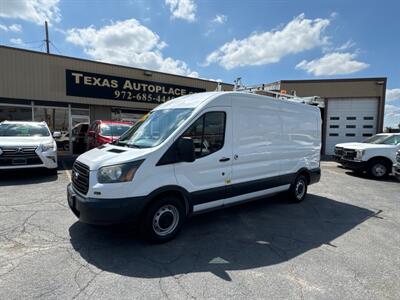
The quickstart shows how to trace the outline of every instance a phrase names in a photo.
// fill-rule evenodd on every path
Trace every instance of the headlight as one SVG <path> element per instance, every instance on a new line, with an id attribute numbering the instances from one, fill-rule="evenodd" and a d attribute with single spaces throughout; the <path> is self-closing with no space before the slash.
<path id="1" fill-rule="evenodd" d="M 50 150 L 55 150 L 55 143 L 53 142 L 49 142 L 51 143 L 42 144 L 41 147 L 42 152 L 44 152 Z"/>
<path id="2" fill-rule="evenodd" d="M 143 162 L 145 160 L 139 160 L 141 161 L 136 161 L 124 164 L 103 167 L 98 170 L 97 179 L 99 183 L 112 183 L 132 181 L 133 178 L 137 170 Z"/>
<path id="3" fill-rule="evenodd" d="M 356 159 L 361 160 L 362 160 L 363 155 L 365 154 L 365 150 L 356 150 Z"/>

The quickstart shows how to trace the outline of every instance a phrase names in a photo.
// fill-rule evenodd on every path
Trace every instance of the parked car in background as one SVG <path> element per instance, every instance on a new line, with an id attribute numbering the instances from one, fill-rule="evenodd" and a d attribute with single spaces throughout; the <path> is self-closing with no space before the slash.
<path id="1" fill-rule="evenodd" d="M 134 124 L 131 122 L 109 121 L 95 120 L 90 126 L 87 132 L 87 149 L 89 150 L 104 144 L 110 143 L 115 141 L 130 128 Z"/>
<path id="2" fill-rule="evenodd" d="M 78 153 L 78 154 L 82 153 L 87 150 L 87 132 L 89 127 L 89 123 L 79 123 L 72 128 L 72 142 L 73 150 L 75 154 Z M 57 144 L 58 150 L 65 151 L 69 151 L 70 149 L 70 143 L 69 132 L 67 131 L 63 131 L 62 130 L 61 135 L 59 138 L 55 138 L 55 140 Z"/>
<path id="3" fill-rule="evenodd" d="M 294 202 L 300 202 L 306 197 L 308 185 L 318 182 L 320 178 L 321 115 L 318 107 L 248 93 L 232 92 L 209 92 L 188 95 L 174 99 L 158 106 L 136 126 L 135 125 L 115 143 L 96 148 L 79 156 L 73 165 L 72 182 L 67 188 L 69 206 L 80 221 L 91 224 L 138 223 L 143 235 L 153 241 L 165 242 L 171 239 L 178 233 L 186 218 L 190 215 L 228 206 L 286 191 L 286 197 Z"/>
<path id="4" fill-rule="evenodd" d="M 87 133 L 88 133 L 89 125 L 88 123 L 79 123 L 73 127 L 72 132 L 73 152 L 76 154 L 85 152 L 87 149 L 88 142 L 88 138 Z"/>
<path id="5" fill-rule="evenodd" d="M 400 179 L 400 150 L 398 150 L 396 156 L 396 162 L 393 167 L 393 174 L 399 181 Z"/>
<path id="6" fill-rule="evenodd" d="M 57 146 L 58 150 L 61 151 L 69 151 L 69 135 L 68 131 L 60 131 L 60 136 L 56 138 L 55 139 Z"/>
<path id="7" fill-rule="evenodd" d="M 54 132 L 52 137 L 50 130 L 45 122 L 28 122 L 4 121 L 0 123 L 0 170 L 12 169 L 44 167 L 56 174 L 58 165 L 57 160 L 57 145 L 53 137 L 57 138 L 61 136 L 61 132 Z"/>
<path id="8" fill-rule="evenodd" d="M 346 168 L 348 168 L 358 172 L 366 172 L 375 178 L 382 178 L 388 175 L 391 171 L 393 166 L 396 162 L 396 153 L 400 148 L 400 133 L 383 133 L 372 136 L 361 143 L 347 143 L 337 144 L 335 147 L 335 159 Z"/>

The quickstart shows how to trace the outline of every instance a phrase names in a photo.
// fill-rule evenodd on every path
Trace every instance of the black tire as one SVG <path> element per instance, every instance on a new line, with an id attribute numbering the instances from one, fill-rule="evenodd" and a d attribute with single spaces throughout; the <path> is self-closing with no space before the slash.
<path id="1" fill-rule="evenodd" d="M 376 179 L 381 179 L 387 177 L 391 170 L 391 165 L 387 162 L 381 159 L 374 159 L 369 162 L 368 167 L 368 174 L 372 177 Z"/>
<path id="2" fill-rule="evenodd" d="M 289 199 L 293 202 L 298 203 L 304 200 L 307 194 L 307 189 L 308 183 L 307 178 L 303 175 L 298 175 L 291 187 L 288 194 L 289 194 Z"/>
<path id="3" fill-rule="evenodd" d="M 181 229 L 186 217 L 185 208 L 182 202 L 179 198 L 172 196 L 167 196 L 156 199 L 154 203 L 151 204 L 145 212 L 141 221 L 140 230 L 142 237 L 151 242 L 158 243 L 164 243 L 170 241 L 178 234 Z"/>

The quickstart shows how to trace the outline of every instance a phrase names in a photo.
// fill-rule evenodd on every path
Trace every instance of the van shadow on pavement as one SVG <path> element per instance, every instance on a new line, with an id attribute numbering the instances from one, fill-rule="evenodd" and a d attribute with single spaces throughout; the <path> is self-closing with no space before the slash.
<path id="1" fill-rule="evenodd" d="M 156 278 L 196 272 L 211 272 L 225 280 L 231 280 L 227 270 L 244 270 L 272 265 L 287 261 L 312 249 L 325 245 L 335 247 L 331 242 L 368 219 L 377 215 L 373 211 L 319 196 L 310 194 L 305 201 L 299 204 L 293 204 L 286 202 L 279 196 L 217 211 L 191 218 L 186 222 L 180 235 L 174 240 L 168 243 L 159 245 L 146 244 L 137 237 L 136 231 L 119 227 L 95 227 L 76 222 L 69 229 L 72 246 L 87 262 L 102 270 L 126 276 L 145 278 Z"/>

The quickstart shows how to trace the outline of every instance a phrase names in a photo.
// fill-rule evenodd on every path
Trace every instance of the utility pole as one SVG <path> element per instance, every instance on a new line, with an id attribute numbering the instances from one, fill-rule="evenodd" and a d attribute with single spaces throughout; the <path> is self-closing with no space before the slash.
<path id="1" fill-rule="evenodd" d="M 46 46 L 47 54 L 51 53 L 50 52 L 49 43 L 48 28 L 48 23 L 49 22 L 45 21 L 45 31 L 46 39 L 45 37 Z"/>

